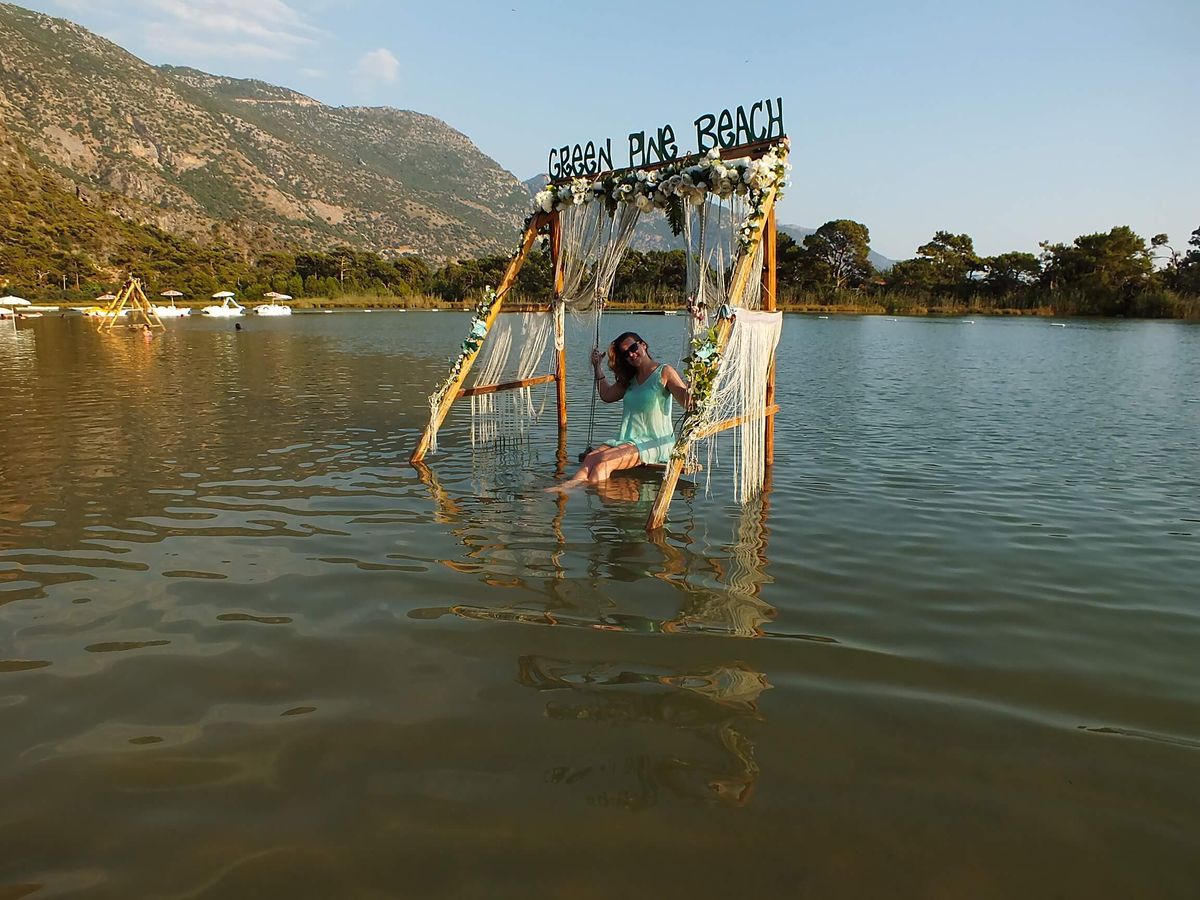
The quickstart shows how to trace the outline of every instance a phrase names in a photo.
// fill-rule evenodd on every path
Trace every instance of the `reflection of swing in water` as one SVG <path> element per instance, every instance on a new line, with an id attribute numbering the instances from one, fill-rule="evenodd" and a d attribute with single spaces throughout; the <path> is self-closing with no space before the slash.
<path id="1" fill-rule="evenodd" d="M 556 767 L 547 772 L 547 781 L 568 785 L 583 782 L 591 789 L 587 801 L 594 805 L 643 809 L 655 804 L 660 786 L 676 795 L 743 805 L 750 800 L 760 771 L 753 755 L 753 745 L 743 732 L 747 724 L 762 720 L 756 703 L 760 694 L 771 687 L 764 674 L 742 664 L 719 666 L 707 671 L 655 672 L 604 664 L 587 664 L 527 655 L 518 660 L 518 682 L 537 691 L 571 691 L 569 698 L 547 702 L 545 715 L 552 720 L 610 725 L 662 724 L 700 739 L 718 754 L 707 759 L 693 751 L 687 753 L 637 754 L 616 765 L 609 763 Z M 616 775 L 636 778 L 636 790 L 610 790 L 595 783 Z"/>
<path id="2" fill-rule="evenodd" d="M 704 633 L 756 638 L 774 618 L 777 610 L 759 597 L 762 585 L 767 583 L 766 520 L 770 506 L 770 479 L 765 480 L 763 491 L 742 508 L 729 544 L 727 558 L 702 557 L 682 550 L 659 533 L 653 533 L 648 544 L 640 540 L 636 546 L 662 555 L 647 564 L 646 572 L 684 595 L 675 615 L 657 617 L 611 609 L 613 601 L 593 589 L 594 577 L 589 575 L 585 582 L 566 577 L 566 540 L 562 530 L 566 504 L 561 495 L 548 529 L 555 539 L 540 547 L 521 540 L 527 529 L 510 522 L 477 517 L 474 521 L 440 484 L 435 472 L 422 464 L 416 467 L 437 508 L 439 522 L 448 525 L 467 549 L 468 562 L 444 561 L 446 566 L 462 572 L 478 572 L 483 581 L 492 586 L 524 589 L 519 605 L 486 606 L 466 604 L 411 610 L 410 617 L 435 618 L 447 614 L 470 620 L 495 621 L 641 633 Z M 644 490 L 636 476 L 613 478 L 604 489 Z M 688 576 L 698 570 L 724 586 L 717 588 L 695 584 Z M 620 542 L 593 543 L 593 553 L 607 553 Z M 538 597 L 538 605 L 530 606 L 529 595 Z M 594 597 L 595 603 L 580 602 Z"/>
<path id="3" fill-rule="evenodd" d="M 437 447 L 437 433 L 456 398 L 470 397 L 472 409 L 471 439 L 475 445 L 523 441 L 545 405 L 533 402 L 532 389 L 556 383 L 560 446 L 566 427 L 565 312 L 591 318 L 598 348 L 600 317 L 640 214 L 664 208 L 675 232 L 686 237 L 690 334 L 684 379 L 691 388 L 691 405 L 680 423 L 646 527 L 651 531 L 662 526 L 680 474 L 697 459 L 694 444 L 736 427 L 742 437 L 734 453 L 735 496 L 743 502 L 758 491 L 773 455 L 774 357 L 782 317 L 774 311 L 776 262 L 774 205 L 786 168 L 787 144 L 785 140 L 735 147 L 708 155 L 552 185 L 536 198 L 541 210 L 528 220 L 521 244 L 496 291 L 486 293 L 448 376 L 430 399 L 431 418 L 410 459 L 416 464 Z M 549 236 L 554 272 L 554 302 L 546 309 L 500 316 L 502 307 L 535 240 L 544 230 Z M 551 332 L 555 356 L 553 374 L 542 374 Z M 473 386 L 463 386 L 478 357 L 481 367 Z M 713 461 L 710 443 L 707 470 Z"/>

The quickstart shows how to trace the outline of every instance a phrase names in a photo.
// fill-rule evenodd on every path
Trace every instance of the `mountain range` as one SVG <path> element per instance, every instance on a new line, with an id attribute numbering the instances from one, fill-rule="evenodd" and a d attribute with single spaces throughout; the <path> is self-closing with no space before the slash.
<path id="1" fill-rule="evenodd" d="M 89 202 L 121 217 L 200 239 L 240 218 L 268 226 L 280 242 L 320 249 L 342 244 L 387 254 L 416 253 L 434 260 L 510 250 L 529 203 L 521 183 L 460 133 L 432 116 L 390 108 L 330 107 L 297 92 L 256 81 L 220 77 L 185 68 L 152 66 L 76 24 L 0 3 L 0 124 L 35 164 L 48 169 Z"/>
<path id="2" fill-rule="evenodd" d="M 445 122 L 421 113 L 384 107 L 332 107 L 297 92 L 259 81 L 211 75 L 191 68 L 149 65 L 113 43 L 72 22 L 0 2 L 0 161 L 10 184 L 34 178 L 41 192 L 74 197 L 89 208 L 88 219 L 100 229 L 107 214 L 114 233 L 137 225 L 203 244 L 217 239 L 248 254 L 289 247 L 325 250 L 342 245 L 386 255 L 415 254 L 435 262 L 511 251 L 542 175 L 523 183 Z M 663 225 L 646 229 L 634 246 L 661 250 L 678 243 Z M 799 240 L 812 229 L 780 226 Z"/>

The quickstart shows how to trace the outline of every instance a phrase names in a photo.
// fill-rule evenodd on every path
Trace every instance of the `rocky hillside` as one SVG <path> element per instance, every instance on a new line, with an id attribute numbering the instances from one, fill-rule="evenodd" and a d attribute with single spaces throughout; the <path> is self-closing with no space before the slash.
<path id="1" fill-rule="evenodd" d="M 151 66 L 74 23 L 0 3 L 0 119 L 9 137 L 83 199 L 125 218 L 203 240 L 217 231 L 269 233 L 280 242 L 321 249 L 343 244 L 384 253 L 417 253 L 432 260 L 511 250 L 527 207 L 527 194 L 520 181 L 478 150 L 467 137 L 431 116 L 387 108 L 331 108 L 299 93 L 264 83 L 213 76 L 191 69 Z"/>

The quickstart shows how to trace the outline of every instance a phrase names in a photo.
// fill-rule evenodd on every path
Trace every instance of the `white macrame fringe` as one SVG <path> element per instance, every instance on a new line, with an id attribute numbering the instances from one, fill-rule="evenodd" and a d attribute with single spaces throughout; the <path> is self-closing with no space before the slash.
<path id="1" fill-rule="evenodd" d="M 609 299 L 616 272 L 634 234 L 640 212 L 633 204 L 622 204 L 614 215 L 609 215 L 604 203 L 594 202 L 581 206 L 576 206 L 560 211 L 560 220 L 563 225 L 561 249 L 564 285 L 561 298 L 564 305 L 574 311 L 588 311 L 604 303 Z"/>
<path id="2" fill-rule="evenodd" d="M 767 375 L 781 333 L 782 313 L 736 309 L 735 319 L 716 380 L 706 421 L 716 423 L 744 417 L 745 421 L 735 429 L 737 436 L 733 443 L 733 479 L 735 501 L 742 503 L 757 495 L 763 484 L 765 472 L 765 420 Z M 718 464 L 718 433 L 698 442 L 697 456 L 706 456 L 706 487 L 711 484 L 711 473 Z"/>
<path id="3" fill-rule="evenodd" d="M 554 313 L 547 311 L 514 313 L 500 313 L 488 334 L 472 382 L 478 386 L 522 380 L 547 373 L 550 369 L 547 351 L 554 322 Z M 546 396 L 545 385 L 540 385 L 540 402 L 535 402 L 532 386 L 505 391 L 471 396 L 471 446 L 499 446 L 520 443 L 526 440 L 530 427 L 537 422 L 545 408 Z"/>

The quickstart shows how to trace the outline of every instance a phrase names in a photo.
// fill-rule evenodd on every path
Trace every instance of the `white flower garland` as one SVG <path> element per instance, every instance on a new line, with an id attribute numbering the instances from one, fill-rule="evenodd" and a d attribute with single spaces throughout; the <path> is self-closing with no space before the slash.
<path id="1" fill-rule="evenodd" d="M 697 162 L 690 164 L 686 161 L 648 170 L 630 170 L 598 180 L 582 177 L 557 186 L 548 186 L 533 197 L 533 213 L 548 213 L 570 206 L 602 201 L 614 212 L 618 203 L 633 203 L 644 213 L 656 208 L 666 210 L 679 201 L 700 206 L 710 191 L 722 200 L 734 195 L 748 198 L 749 211 L 741 226 L 738 237 L 741 249 L 747 248 L 765 222 L 762 205 L 769 188 L 774 188 L 779 198 L 791 167 L 787 162 L 790 142 L 784 137 L 766 155 L 754 160 L 723 161 L 717 148 L 711 150 Z"/>
<path id="2" fill-rule="evenodd" d="M 449 372 L 440 386 L 429 398 L 431 413 L 434 417 L 446 394 L 461 372 L 467 359 L 479 350 L 488 331 L 488 317 L 499 299 L 494 287 L 487 286 L 475 308 L 474 313 L 467 336 L 462 342 L 458 355 L 451 360 Z"/>

